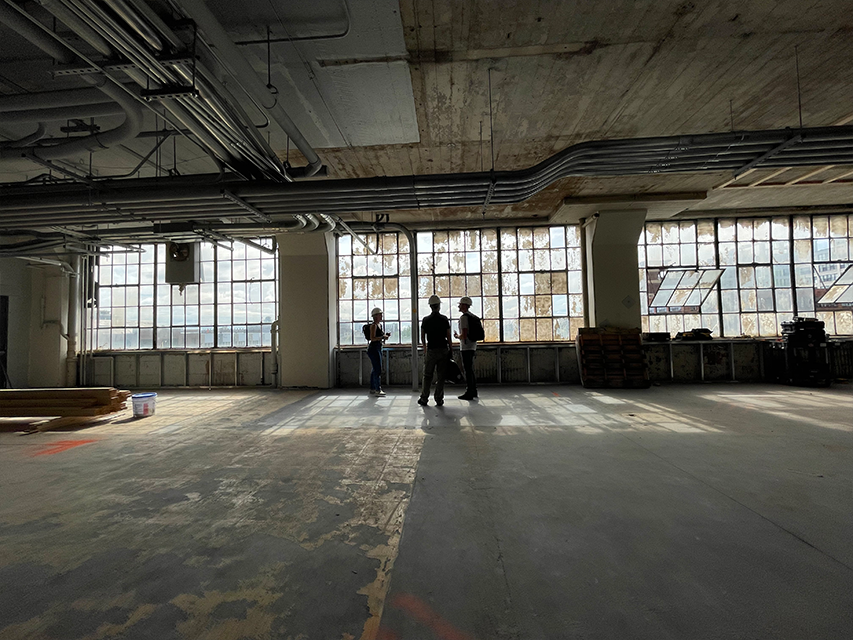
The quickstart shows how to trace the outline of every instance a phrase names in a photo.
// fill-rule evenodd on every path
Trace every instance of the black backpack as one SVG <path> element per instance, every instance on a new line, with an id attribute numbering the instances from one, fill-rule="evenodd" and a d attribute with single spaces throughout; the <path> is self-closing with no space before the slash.
<path id="1" fill-rule="evenodd" d="M 470 313 L 467 314 L 468 320 L 468 339 L 474 341 L 481 341 L 485 339 L 484 329 L 480 318 Z"/>
<path id="2" fill-rule="evenodd" d="M 363 325 L 363 328 L 362 328 L 365 339 L 369 342 L 371 337 L 371 323 L 370 323 Z"/>

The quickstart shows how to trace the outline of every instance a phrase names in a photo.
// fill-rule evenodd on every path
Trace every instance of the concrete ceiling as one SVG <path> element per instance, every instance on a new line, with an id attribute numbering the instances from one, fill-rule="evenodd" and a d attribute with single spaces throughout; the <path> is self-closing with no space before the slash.
<path id="1" fill-rule="evenodd" d="M 812 127 L 853 123 L 853 13 L 848 0 L 723 1 L 687 2 L 677 0 L 588 2 L 555 0 L 521 3 L 511 0 L 319 0 L 309 3 L 244 0 L 237 12 L 228 0 L 207 2 L 265 84 L 268 73 L 283 106 L 328 167 L 328 179 L 469 172 L 491 168 L 493 143 L 495 168 L 500 171 L 529 167 L 565 148 L 583 141 L 799 127 L 795 49 L 798 54 L 803 126 Z M 726 172 L 562 179 L 518 205 L 400 211 L 391 214 L 392 221 L 431 224 L 470 224 L 496 219 L 548 219 L 568 221 L 597 210 L 643 205 L 651 217 L 745 214 L 755 211 L 815 210 L 853 206 L 853 166 L 833 166 L 818 172 L 814 166 L 782 172 L 756 168 L 735 180 Z M 0 94 L 15 94 L 81 86 L 74 77 L 51 78 L 52 63 L 43 53 L 7 29 L 0 27 Z M 177 136 L 140 168 L 140 178 L 176 169 L 183 174 L 216 172 L 215 166 L 192 140 Z M 118 148 L 93 154 L 91 169 L 96 178 L 132 170 L 156 142 L 151 138 L 137 138 Z M 45 168 L 20 159 L 0 163 L 0 181 L 17 182 L 42 174 Z M 305 162 L 277 126 L 260 129 L 279 157 L 297 166 Z M 2 139 L 17 139 L 31 132 L 35 126 L 0 124 Z M 62 161 L 65 167 L 88 175 L 89 155 Z M 122 121 L 120 115 L 95 119 L 105 130 Z M 264 116 L 246 99 L 244 110 L 259 124 Z M 146 130 L 163 126 L 147 113 Z M 370 220 L 372 211 L 343 217 Z M 57 135 L 60 123 L 50 123 L 51 133 Z"/>

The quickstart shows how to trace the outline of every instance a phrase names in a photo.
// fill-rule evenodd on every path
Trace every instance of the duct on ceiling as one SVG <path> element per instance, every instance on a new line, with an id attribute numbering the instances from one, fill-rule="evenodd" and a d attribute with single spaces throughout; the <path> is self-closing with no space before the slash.
<path id="1" fill-rule="evenodd" d="M 224 218 L 251 218 L 241 206 L 222 196 L 225 189 L 274 223 L 291 220 L 295 214 L 335 214 L 367 211 L 516 204 L 562 178 L 570 176 L 601 176 L 710 171 L 742 172 L 747 166 L 778 167 L 853 164 L 853 126 L 800 129 L 793 144 L 793 131 L 783 130 L 588 142 L 572 146 L 531 168 L 515 171 L 390 177 L 298 183 L 286 186 L 268 182 L 213 184 L 209 176 L 152 181 L 138 180 L 132 185 L 106 182 L 108 189 L 98 193 L 79 185 L 8 188 L 0 205 L 0 228 L 31 228 L 53 224 L 96 224 L 114 221 L 118 210 L 130 220 L 155 223 L 182 220 L 218 222 Z"/>

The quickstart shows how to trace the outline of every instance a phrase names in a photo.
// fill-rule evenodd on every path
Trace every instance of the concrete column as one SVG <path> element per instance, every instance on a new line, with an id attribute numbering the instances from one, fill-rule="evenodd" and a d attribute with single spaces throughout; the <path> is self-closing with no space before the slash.
<path id="1" fill-rule="evenodd" d="M 336 277 L 334 236 L 330 234 L 311 233 L 307 234 L 282 234 L 277 236 L 280 262 L 279 332 L 278 337 L 280 358 L 279 383 L 281 387 L 331 388 L 334 384 L 333 365 L 333 351 L 336 344 L 337 318 L 335 300 Z"/>
<path id="2" fill-rule="evenodd" d="M 645 222 L 646 210 L 627 210 L 623 211 L 601 211 L 585 225 L 585 241 L 587 272 L 587 285 L 586 300 L 590 326 L 597 327 L 641 328 L 641 318 L 637 244 Z"/>

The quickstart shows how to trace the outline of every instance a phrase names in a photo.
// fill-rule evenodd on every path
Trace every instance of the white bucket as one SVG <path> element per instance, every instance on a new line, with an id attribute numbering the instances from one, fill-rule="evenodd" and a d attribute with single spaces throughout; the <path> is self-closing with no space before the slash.
<path id="1" fill-rule="evenodd" d="M 158 394 L 151 392 L 147 393 L 135 394 L 131 396 L 132 400 L 133 416 L 136 417 L 143 417 L 155 414 L 156 398 Z"/>

